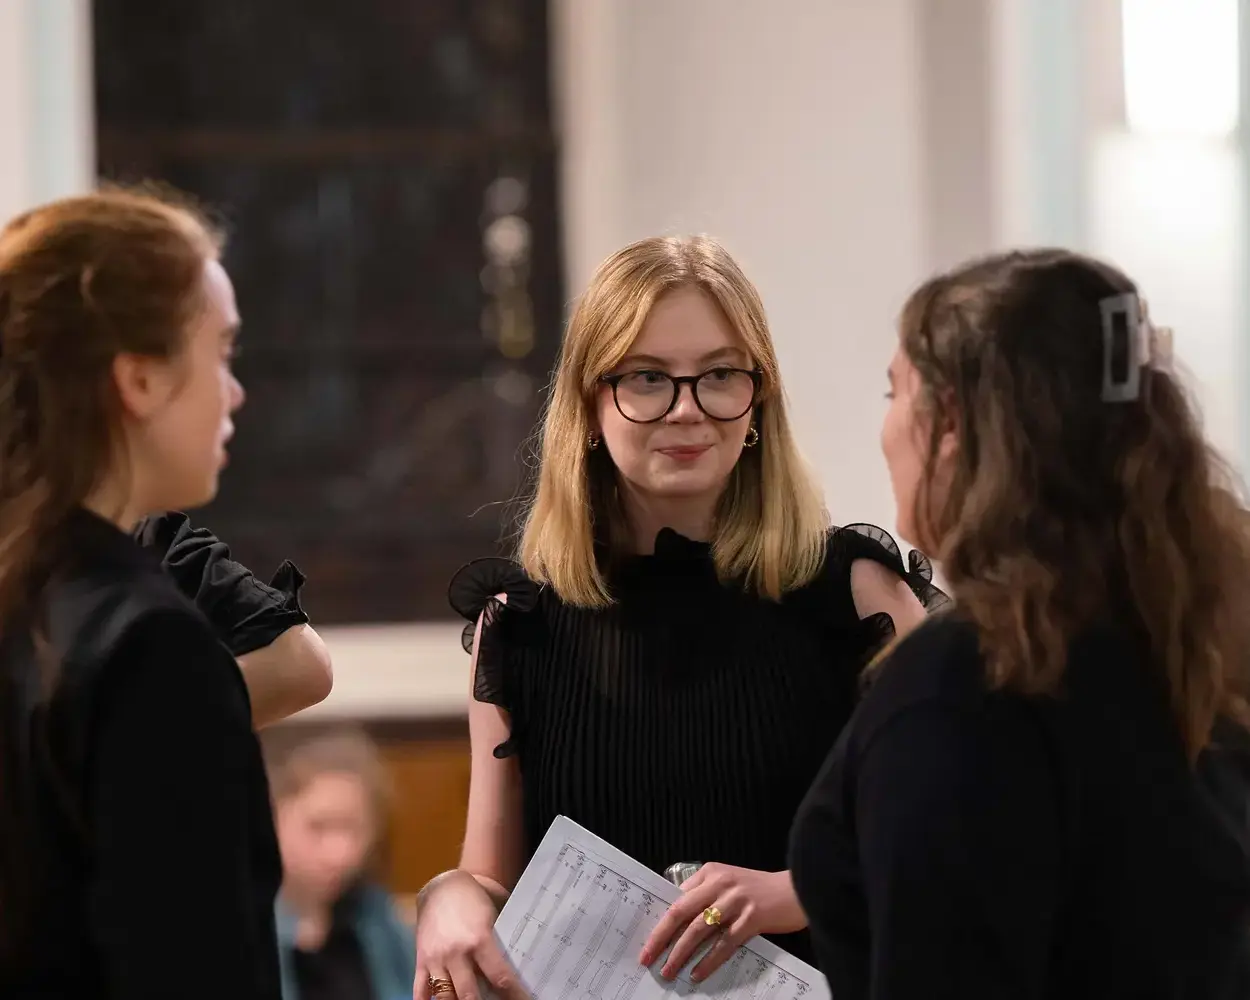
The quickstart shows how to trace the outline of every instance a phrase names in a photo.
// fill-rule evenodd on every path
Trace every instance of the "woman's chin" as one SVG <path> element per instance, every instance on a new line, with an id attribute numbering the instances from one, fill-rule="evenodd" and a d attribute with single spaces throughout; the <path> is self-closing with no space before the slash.
<path id="1" fill-rule="evenodd" d="M 166 509 L 180 509 L 185 510 L 194 509 L 208 505 L 217 497 L 219 485 L 219 475 L 215 472 L 201 484 L 200 488 L 194 491 L 188 490 L 186 494 L 187 498 L 182 503 L 170 506 Z"/>
<path id="2" fill-rule="evenodd" d="M 691 470 L 677 470 L 660 475 L 655 478 L 651 492 L 657 497 L 676 500 L 701 498 L 713 494 L 719 495 L 726 485 L 727 478 L 717 478 L 709 475 L 703 470 L 689 469 Z"/>

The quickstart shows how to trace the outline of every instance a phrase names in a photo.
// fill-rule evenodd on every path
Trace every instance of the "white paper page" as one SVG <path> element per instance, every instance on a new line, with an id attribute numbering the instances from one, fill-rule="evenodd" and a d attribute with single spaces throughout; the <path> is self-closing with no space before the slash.
<path id="1" fill-rule="evenodd" d="M 753 938 L 704 983 L 695 984 L 689 977 L 694 960 L 672 982 L 660 978 L 661 959 L 650 968 L 641 967 L 637 958 L 647 937 L 681 890 L 562 815 L 551 825 L 496 922 L 496 935 L 534 1000 L 651 1000 L 676 994 L 754 1000 L 831 1000 L 825 978 L 815 969 L 762 938 Z"/>

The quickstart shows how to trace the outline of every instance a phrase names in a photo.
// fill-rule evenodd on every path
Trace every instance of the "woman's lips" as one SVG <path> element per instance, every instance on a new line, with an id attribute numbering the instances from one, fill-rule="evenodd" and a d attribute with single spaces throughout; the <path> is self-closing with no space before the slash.
<path id="1" fill-rule="evenodd" d="M 696 460 L 711 448 L 710 444 L 700 446 L 684 446 L 658 449 L 661 453 L 674 460 L 687 462 Z"/>

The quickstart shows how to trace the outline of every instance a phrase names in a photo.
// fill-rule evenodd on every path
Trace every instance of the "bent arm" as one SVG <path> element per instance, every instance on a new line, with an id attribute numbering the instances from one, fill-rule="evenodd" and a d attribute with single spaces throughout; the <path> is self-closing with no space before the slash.
<path id="1" fill-rule="evenodd" d="M 259 729 L 287 718 L 322 701 L 330 692 L 332 685 L 332 666 L 329 652 L 323 641 L 310 625 L 302 624 L 289 628 L 268 645 L 236 658 L 249 692 L 253 725 Z"/>
<path id="2" fill-rule="evenodd" d="M 326 647 L 311 627 L 298 599 L 303 577 L 293 565 L 285 562 L 269 585 L 261 582 L 247 567 L 231 558 L 229 547 L 206 528 L 192 526 L 186 514 L 171 512 L 143 520 L 135 532 L 137 542 L 161 557 L 162 565 L 183 594 L 203 613 L 222 642 L 239 660 L 252 702 L 254 726 L 261 728 L 324 700 L 332 686 L 332 664 Z"/>

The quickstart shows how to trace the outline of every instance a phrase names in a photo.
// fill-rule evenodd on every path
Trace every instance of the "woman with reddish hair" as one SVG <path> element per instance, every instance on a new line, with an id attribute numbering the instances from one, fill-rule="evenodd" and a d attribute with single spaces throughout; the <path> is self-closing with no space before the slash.
<path id="1" fill-rule="evenodd" d="M 278 1000 L 280 992 L 272 906 L 281 875 L 267 786 L 243 674 L 213 625 L 184 597 L 158 557 L 131 538 L 146 515 L 201 506 L 213 498 L 243 391 L 230 370 L 239 322 L 231 283 L 220 262 L 221 239 L 195 210 L 151 194 L 114 191 L 63 200 L 26 213 L 0 231 L 0 996 Z"/>

